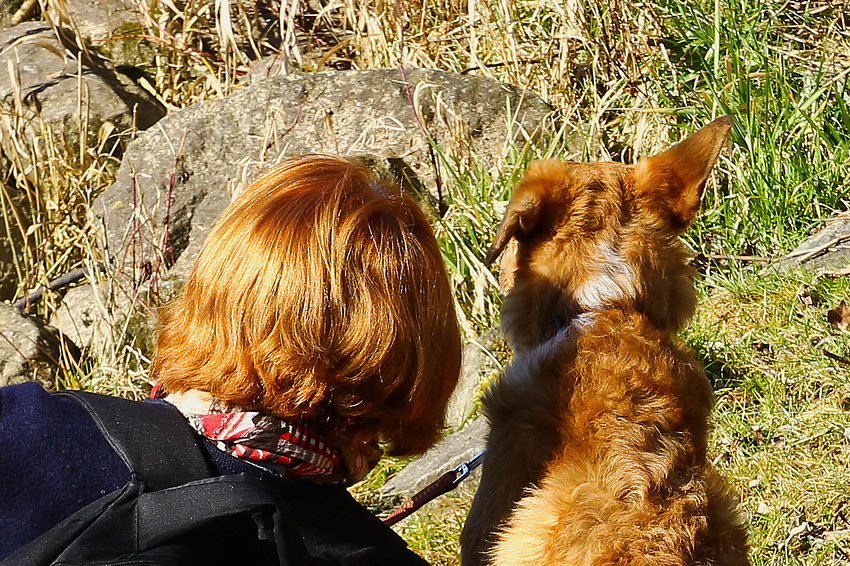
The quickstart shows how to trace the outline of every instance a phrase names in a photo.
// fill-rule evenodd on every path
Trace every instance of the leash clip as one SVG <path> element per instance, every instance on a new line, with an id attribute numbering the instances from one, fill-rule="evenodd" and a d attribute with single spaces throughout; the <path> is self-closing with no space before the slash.
<path id="1" fill-rule="evenodd" d="M 452 483 L 453 488 L 457 486 L 470 475 L 470 473 L 482 463 L 485 451 L 482 451 L 472 458 L 462 463 L 455 468 L 454 473 L 457 475 Z"/>
<path id="2" fill-rule="evenodd" d="M 426 503 L 441 495 L 454 489 L 465 479 L 469 476 L 470 472 L 482 463 L 485 451 L 482 451 L 472 458 L 462 463 L 452 470 L 445 473 L 436 480 L 406 500 L 383 520 L 384 524 L 390 526 L 411 514 Z"/>

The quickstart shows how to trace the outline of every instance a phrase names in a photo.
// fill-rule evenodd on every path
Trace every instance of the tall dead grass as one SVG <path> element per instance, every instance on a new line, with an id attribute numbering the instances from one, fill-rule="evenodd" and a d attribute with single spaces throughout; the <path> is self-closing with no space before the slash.
<path id="1" fill-rule="evenodd" d="M 668 143 L 669 128 L 658 127 L 670 123 L 669 114 L 652 110 L 664 107 L 653 84 L 661 71 L 672 68 L 672 62 L 657 49 L 661 23 L 653 12 L 651 3 L 637 5 L 619 0 L 601 3 L 579 1 L 553 2 L 542 0 L 448 2 L 444 1 L 388 2 L 380 0 L 344 0 L 346 23 L 353 34 L 352 43 L 355 47 L 354 63 L 358 68 L 387 67 L 401 64 L 442 69 L 465 74 L 472 73 L 523 87 L 540 95 L 559 110 L 564 120 L 585 125 L 590 137 L 601 137 L 616 129 L 620 139 L 614 144 L 640 154 Z"/>

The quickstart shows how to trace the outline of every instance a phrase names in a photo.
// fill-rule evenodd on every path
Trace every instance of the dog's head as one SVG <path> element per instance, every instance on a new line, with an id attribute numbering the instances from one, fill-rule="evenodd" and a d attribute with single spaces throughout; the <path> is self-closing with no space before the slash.
<path id="1" fill-rule="evenodd" d="M 504 252 L 501 280 L 508 293 L 503 308 L 503 326 L 518 355 L 543 341 L 547 326 L 556 316 L 568 320 L 584 312 L 625 305 L 640 311 L 662 329 L 675 331 L 693 314 L 695 299 L 688 253 L 679 239 L 698 211 L 704 185 L 733 123 L 730 117 L 722 117 L 662 154 L 642 159 L 635 165 L 543 161 L 533 162 L 514 192 L 486 259 L 488 265 Z"/>
<path id="2" fill-rule="evenodd" d="M 163 319 L 152 371 L 168 393 L 202 390 L 221 401 L 311 423 L 332 442 L 356 444 L 380 438 L 398 453 L 419 453 L 438 438 L 447 401 L 459 377 L 460 341 L 453 298 L 441 254 L 426 217 L 412 198 L 378 181 L 365 168 L 333 157 L 311 156 L 291 160 L 254 181 L 225 211 L 207 238 L 182 295 Z"/>

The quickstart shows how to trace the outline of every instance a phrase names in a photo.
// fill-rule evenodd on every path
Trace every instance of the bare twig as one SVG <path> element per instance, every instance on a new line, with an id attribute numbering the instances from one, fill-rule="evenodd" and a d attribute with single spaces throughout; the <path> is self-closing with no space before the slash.
<path id="1" fill-rule="evenodd" d="M 55 291 L 91 275 L 89 268 L 80 268 L 50 281 L 47 286 L 48 290 Z M 12 305 L 19 310 L 24 310 L 29 306 L 34 305 L 41 301 L 45 291 L 45 287 L 39 287 L 34 291 L 26 295 Z M 100 262 L 94 265 L 96 271 L 104 271 L 106 266 Z"/>
<path id="2" fill-rule="evenodd" d="M 824 355 L 833 360 L 843 364 L 850 365 L 850 358 L 833 353 L 823 348 L 822 352 Z"/>
<path id="3" fill-rule="evenodd" d="M 850 235 L 842 235 L 836 237 L 821 245 L 815 248 L 800 250 L 791 253 L 787 256 L 789 259 L 796 258 L 797 263 L 802 263 L 823 252 L 843 241 L 850 239 Z"/>

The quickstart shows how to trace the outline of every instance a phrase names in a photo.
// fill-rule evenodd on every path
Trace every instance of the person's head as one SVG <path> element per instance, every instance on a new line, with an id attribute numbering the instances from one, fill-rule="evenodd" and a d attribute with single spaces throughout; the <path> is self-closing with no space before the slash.
<path id="1" fill-rule="evenodd" d="M 334 157 L 308 156 L 289 160 L 256 180 L 225 210 L 207 238 L 181 296 L 163 317 L 152 372 L 168 393 L 201 390 L 224 402 L 310 423 L 333 441 L 357 443 L 379 438 L 396 454 L 421 453 L 438 438 L 448 399 L 459 377 L 460 340 L 452 294 L 438 247 L 426 217 L 412 198 L 382 183 L 363 167 Z"/>

